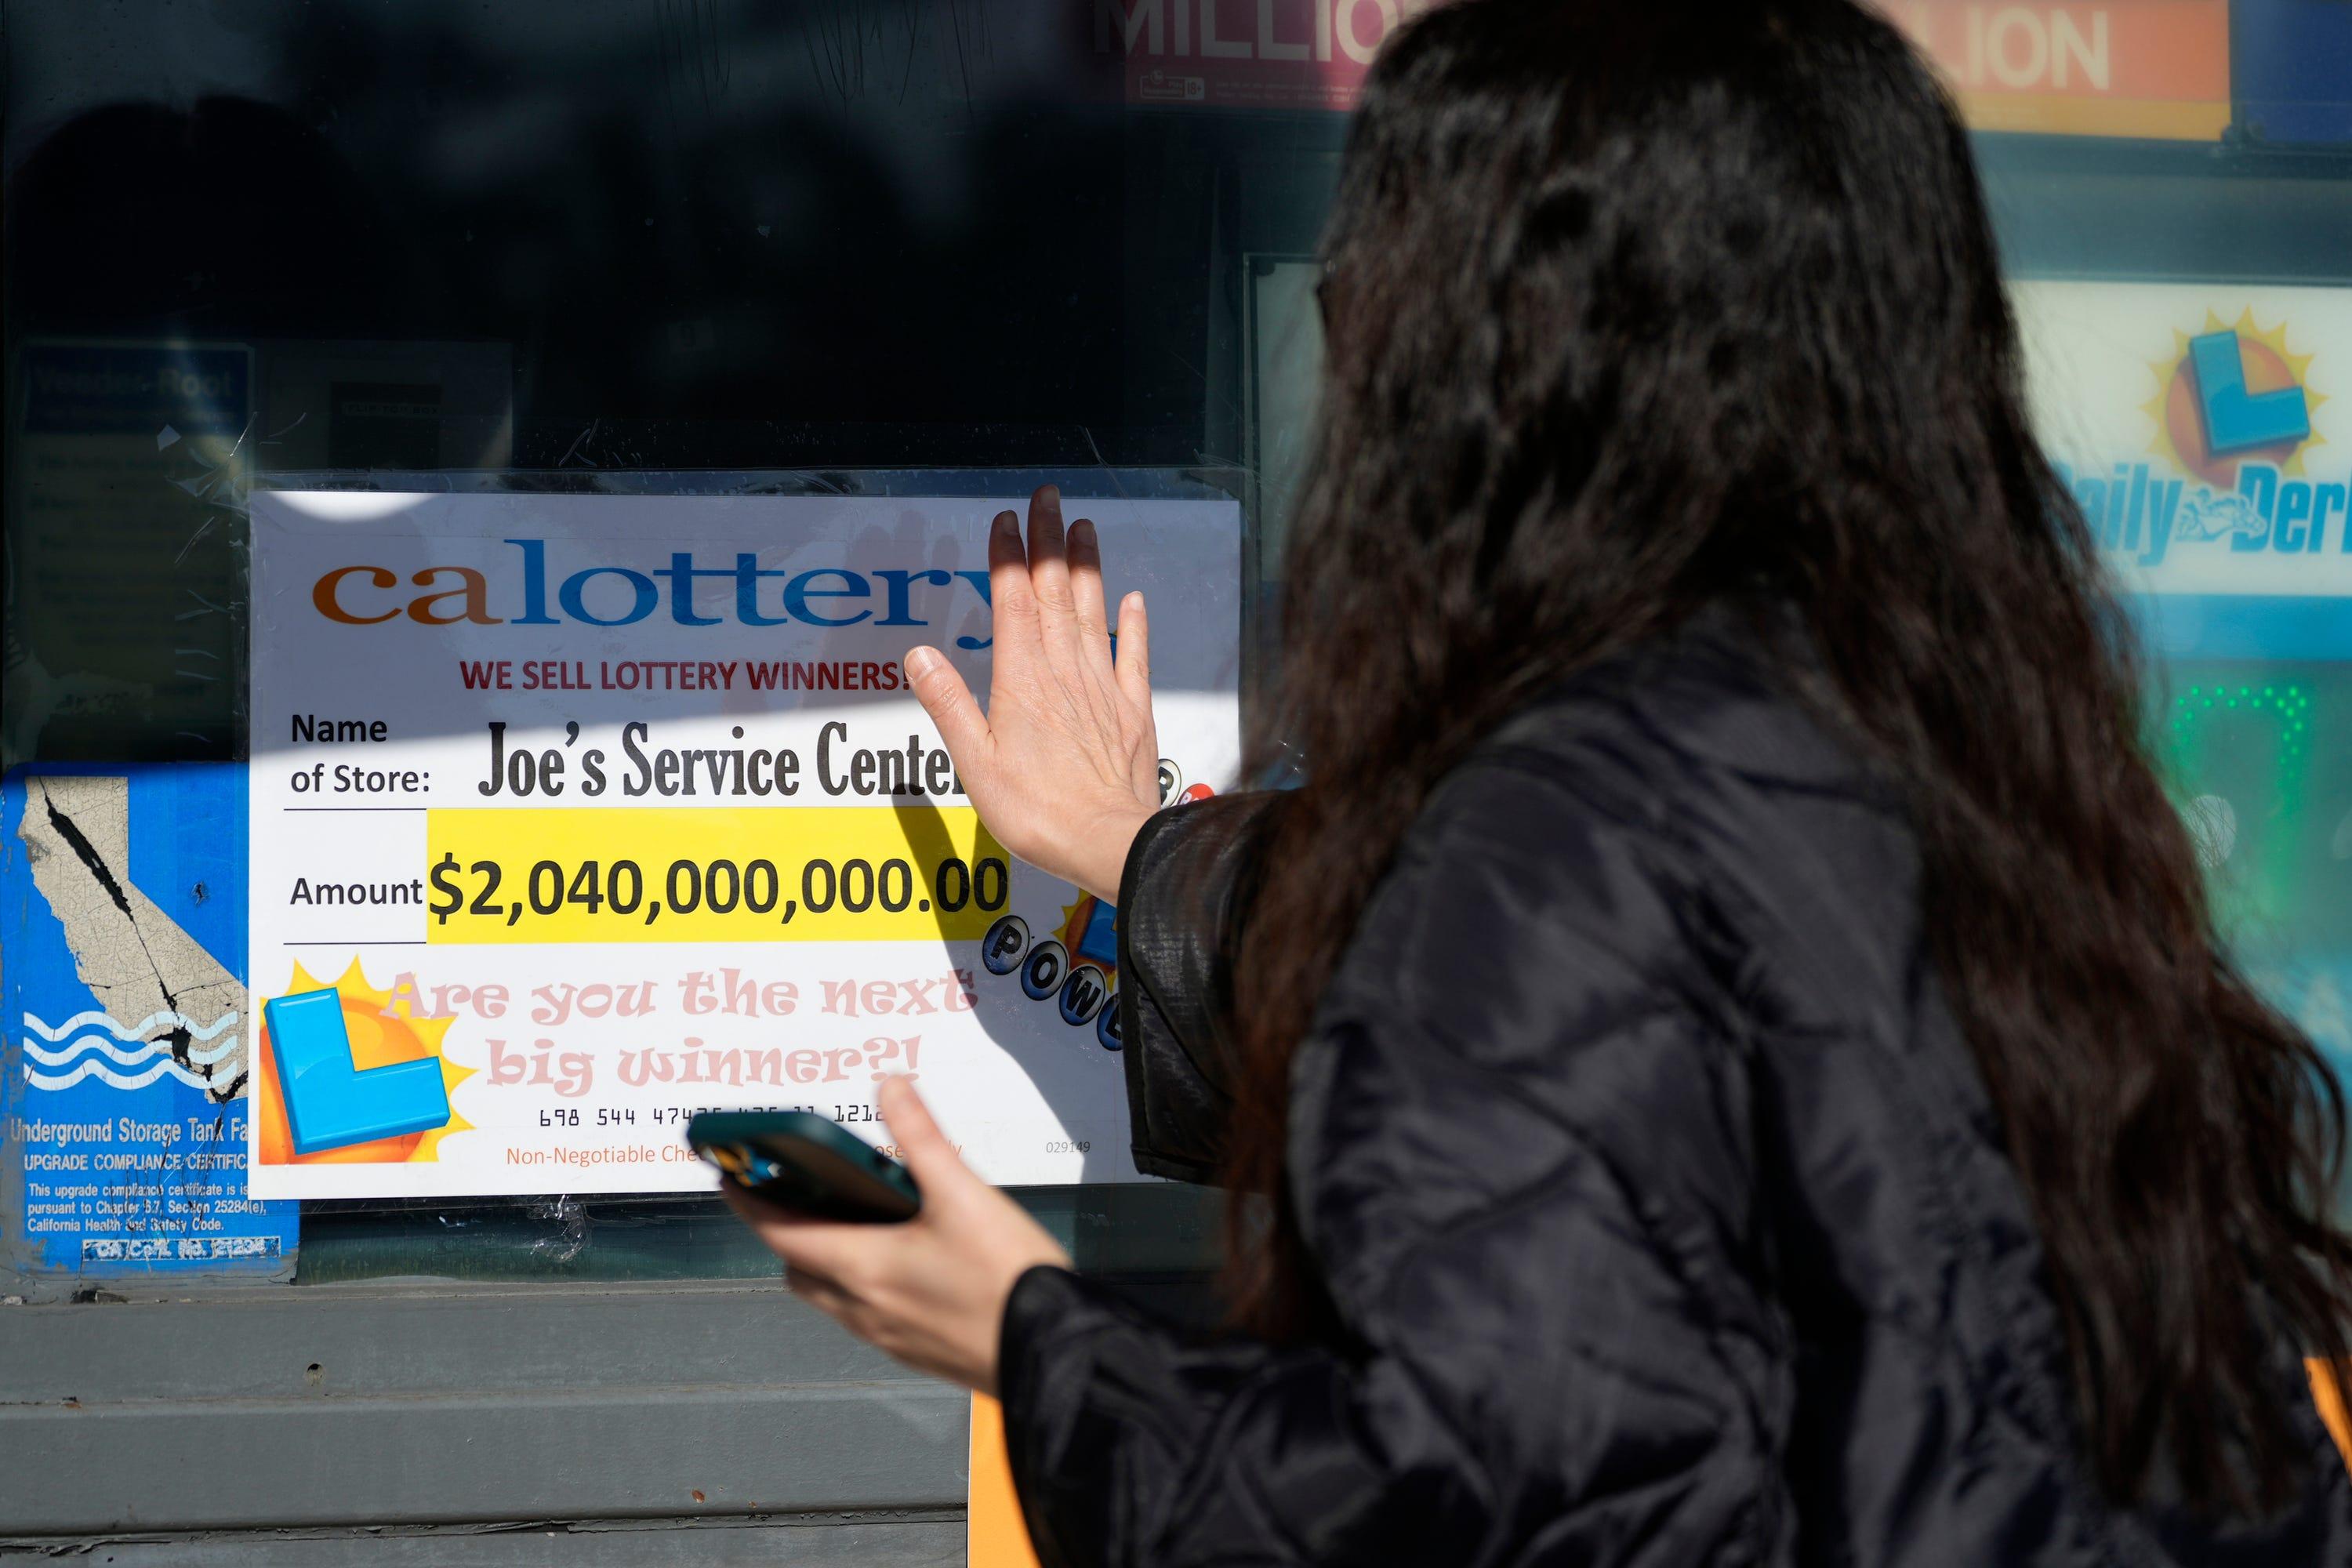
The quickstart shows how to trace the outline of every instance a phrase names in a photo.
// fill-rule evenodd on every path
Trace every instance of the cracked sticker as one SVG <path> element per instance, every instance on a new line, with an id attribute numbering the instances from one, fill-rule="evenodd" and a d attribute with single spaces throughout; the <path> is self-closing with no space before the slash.
<path id="1" fill-rule="evenodd" d="M 237 980 L 128 880 L 128 780 L 120 776 L 33 776 L 26 781 L 26 806 L 19 829 L 32 879 L 63 928 L 78 976 L 98 998 L 110 1033 L 166 1048 L 178 1076 L 218 1102 L 241 1093 L 247 1077 L 242 1032 L 235 1028 L 245 992 Z M 119 1050 L 110 1059 L 127 1067 Z"/>
<path id="2" fill-rule="evenodd" d="M 177 1271 L 284 1273 L 291 1263 L 296 1205 L 251 1199 L 247 1176 L 248 1052 L 244 975 L 244 769 L 235 763 L 130 766 L 116 774 L 12 773 L 0 797 L 0 931 L 7 945 L 0 994 L 6 1044 L 0 1072 L 0 1244 L 42 1294 L 48 1279 L 61 1294 L 73 1279 Z"/>

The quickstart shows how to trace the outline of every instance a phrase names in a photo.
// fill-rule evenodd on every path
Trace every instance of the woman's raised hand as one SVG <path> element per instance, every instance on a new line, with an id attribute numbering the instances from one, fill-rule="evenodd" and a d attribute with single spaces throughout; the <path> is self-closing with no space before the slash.
<path id="1" fill-rule="evenodd" d="M 918 646 L 904 659 L 913 691 L 940 732 L 970 799 L 998 843 L 1027 862 L 1114 903 L 1128 850 L 1139 826 L 1159 806 L 1159 757 L 1150 695 L 1145 603 L 1139 593 L 1122 600 L 1114 659 L 1095 528 L 1084 519 L 1064 531 L 1058 490 L 1048 484 L 1032 494 L 1025 552 L 1018 518 L 1009 510 L 995 518 L 989 546 L 993 631 L 993 664 L 989 708 L 984 714 L 962 679 L 937 649 Z"/>

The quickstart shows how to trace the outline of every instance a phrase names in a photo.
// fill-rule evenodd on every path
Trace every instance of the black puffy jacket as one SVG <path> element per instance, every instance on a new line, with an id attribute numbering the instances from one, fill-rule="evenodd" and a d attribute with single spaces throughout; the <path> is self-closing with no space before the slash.
<path id="1" fill-rule="evenodd" d="M 1343 1326 L 1328 1342 L 1291 1348 L 1180 1332 L 1065 1271 L 1034 1269 L 1018 1283 L 1003 1330 L 1001 1377 L 1013 1469 L 1034 1542 L 1047 1564 L 2023 1564 L 2352 1563 L 2352 1487 L 2307 1398 L 2294 1347 L 2278 1346 L 2279 1386 L 2308 1437 L 2310 1485 L 2287 1513 L 2261 1526 L 2202 1526 L 2161 1505 L 2125 1513 L 2104 1504 L 2075 1447 L 2059 1320 L 2042 1274 L 2035 1228 L 1979 1073 L 1923 952 L 1915 845 L 1897 803 L 1761 674 L 1755 643 L 1726 618 L 1712 618 L 1577 679 L 1498 731 L 1434 793 L 1368 909 L 1293 1068 L 1287 1172 L 1305 1242 Z M 1226 1013 L 1219 955 L 1275 795 L 1238 795 L 1161 814 L 1135 846 L 1123 891 L 1120 973 L 1138 1164 L 1163 1175 L 1205 1174 L 1223 1120 Z"/>

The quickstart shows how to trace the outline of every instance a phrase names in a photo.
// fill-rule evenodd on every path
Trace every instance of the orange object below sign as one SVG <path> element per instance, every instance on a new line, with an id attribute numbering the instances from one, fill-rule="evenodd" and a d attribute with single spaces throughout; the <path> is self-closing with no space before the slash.
<path id="1" fill-rule="evenodd" d="M 2345 1458 L 2348 1468 L 2352 1468 L 2352 1414 L 2347 1413 L 2345 1392 L 2341 1384 L 2326 1362 L 2314 1359 L 2305 1363 L 2315 1402 L 2326 1428 Z"/>
<path id="2" fill-rule="evenodd" d="M 1972 127 L 1983 130 L 2182 140 L 2216 140 L 2231 121 L 2228 0 L 1877 0 L 1881 9 L 1906 29 L 1946 76 Z"/>
<path id="3" fill-rule="evenodd" d="M 973 1394 L 970 1432 L 968 1511 L 968 1568 L 1040 1568 L 1024 1525 L 1011 1472 L 1001 1404 L 984 1395 Z"/>

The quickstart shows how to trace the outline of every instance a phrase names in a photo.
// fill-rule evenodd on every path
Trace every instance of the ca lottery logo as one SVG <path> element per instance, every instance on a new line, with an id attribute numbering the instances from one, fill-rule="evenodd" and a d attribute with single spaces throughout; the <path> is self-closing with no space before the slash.
<path id="1" fill-rule="evenodd" d="M 991 974 L 1014 980 L 1031 1003 L 1055 1007 L 1064 1024 L 1074 1028 L 1092 1026 L 1097 1044 L 1109 1052 L 1123 1048 L 1117 996 L 1118 947 L 1116 907 L 1083 892 L 1073 904 L 1065 908 L 1050 935 L 1034 936 L 1028 922 L 1017 914 L 1007 914 L 994 922 L 982 940 L 981 961 Z M 1205 784 L 1186 784 L 1176 763 L 1163 757 L 1159 763 L 1160 796 L 1163 806 L 1209 798 L 1214 792 Z"/>

